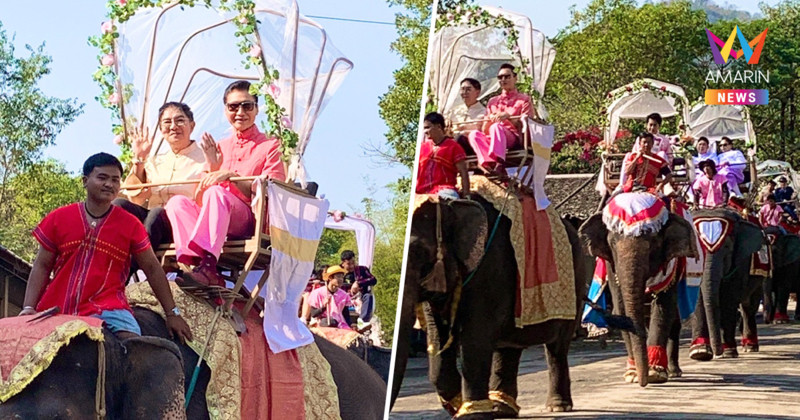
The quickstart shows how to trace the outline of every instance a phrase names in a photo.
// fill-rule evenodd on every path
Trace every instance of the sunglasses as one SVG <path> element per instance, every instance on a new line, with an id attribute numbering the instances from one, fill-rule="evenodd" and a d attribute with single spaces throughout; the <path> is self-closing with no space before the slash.
<path id="1" fill-rule="evenodd" d="M 244 111 L 249 112 L 256 108 L 256 102 L 250 101 L 235 103 L 227 103 L 226 105 L 228 112 L 237 112 L 240 106 L 242 107 Z"/>
<path id="2" fill-rule="evenodd" d="M 727 147 L 732 145 L 729 143 L 720 143 L 721 148 L 722 147 Z"/>
<path id="3" fill-rule="evenodd" d="M 514 76 L 511 74 L 501 74 L 503 75 L 498 75 L 497 78 L 499 80 L 503 80 L 512 78 Z"/>

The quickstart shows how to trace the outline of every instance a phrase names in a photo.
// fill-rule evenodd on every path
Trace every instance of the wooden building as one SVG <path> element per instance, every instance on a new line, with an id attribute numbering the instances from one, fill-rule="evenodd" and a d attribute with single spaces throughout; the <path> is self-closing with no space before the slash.
<path id="1" fill-rule="evenodd" d="M 16 316 L 22 309 L 27 281 L 32 268 L 31 264 L 21 258 L 3 246 L 0 246 L 0 317 Z"/>

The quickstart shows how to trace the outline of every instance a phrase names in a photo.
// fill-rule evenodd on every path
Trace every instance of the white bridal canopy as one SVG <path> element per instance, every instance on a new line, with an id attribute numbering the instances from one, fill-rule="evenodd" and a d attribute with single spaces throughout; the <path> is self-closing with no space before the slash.
<path id="1" fill-rule="evenodd" d="M 185 102 L 193 109 L 196 123 L 195 136 L 207 131 L 220 140 L 231 129 L 223 116 L 223 93 L 226 86 L 235 80 L 259 81 L 263 71 L 255 65 L 246 70 L 242 62 L 248 55 L 239 51 L 236 34 L 237 29 L 233 21 L 238 14 L 202 6 L 186 7 L 172 4 L 159 8 L 143 8 L 128 21 L 118 25 L 120 36 L 116 42 L 117 70 L 122 88 L 130 85 L 129 100 L 124 106 L 122 114 L 126 130 L 146 125 L 155 139 L 153 153 L 165 153 L 157 125 L 157 111 L 162 104 L 171 101 Z M 305 183 L 305 173 L 302 157 L 308 144 L 315 121 L 353 66 L 336 48 L 320 25 L 299 14 L 297 3 L 291 0 L 256 0 L 257 32 L 250 37 L 260 48 L 260 55 L 267 65 L 279 71 L 277 102 L 286 109 L 293 128 L 300 137 L 289 167 L 289 177 Z M 262 110 L 258 117 L 259 124 L 267 118 Z M 212 6 L 219 6 L 219 1 L 212 1 Z M 251 53 L 259 53 L 255 48 Z"/>
<path id="2" fill-rule="evenodd" d="M 716 151 L 716 143 L 724 136 L 728 137 L 733 140 L 740 139 L 744 140 L 748 146 L 756 147 L 756 135 L 746 107 L 734 105 L 707 105 L 702 102 L 693 107 L 690 113 L 690 124 L 692 135 L 695 139 L 704 136 L 709 139 L 712 146 L 712 150 Z"/>
<path id="3" fill-rule="evenodd" d="M 358 250 L 357 261 L 359 265 L 366 266 L 371 269 L 373 264 L 373 260 L 375 243 L 375 227 L 370 221 L 352 216 L 344 216 L 339 220 L 335 217 L 333 213 L 329 212 L 324 227 L 330 229 L 349 231 L 353 231 L 355 235 Z"/>
<path id="4" fill-rule="evenodd" d="M 467 77 L 476 78 L 482 85 L 482 99 L 496 91 L 499 87 L 496 76 L 500 66 L 504 63 L 520 64 L 517 55 L 509 49 L 502 29 L 489 26 L 469 26 L 465 23 L 455 26 L 447 26 L 435 33 L 432 43 L 431 63 L 429 67 L 431 88 L 436 97 L 437 107 L 441 113 L 463 102 L 459 95 L 459 82 Z M 519 44 L 521 55 L 530 61 L 527 71 L 533 78 L 533 86 L 540 96 L 544 95 L 546 82 L 555 58 L 555 50 L 543 33 L 533 27 L 531 21 L 527 16 L 495 7 L 486 6 L 482 8 L 493 16 L 502 16 L 513 22 L 520 35 Z M 542 118 L 547 116 L 540 100 L 537 110 Z"/>
<path id="5" fill-rule="evenodd" d="M 651 79 L 643 79 L 641 80 L 616 89 L 609 94 L 613 97 L 623 92 L 622 96 L 612 102 L 607 109 L 608 124 L 604 131 L 604 142 L 609 145 L 615 141 L 621 119 L 644 119 L 648 115 L 655 112 L 666 118 L 677 116 L 684 122 L 689 121 L 689 105 L 683 88 L 676 85 Z"/>

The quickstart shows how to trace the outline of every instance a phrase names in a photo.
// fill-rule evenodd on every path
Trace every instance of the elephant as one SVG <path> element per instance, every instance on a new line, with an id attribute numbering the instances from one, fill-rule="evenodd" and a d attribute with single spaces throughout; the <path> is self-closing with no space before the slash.
<path id="1" fill-rule="evenodd" d="M 209 419 L 205 393 L 212 373 L 204 361 L 201 366 L 196 385 L 184 414 L 184 390 L 188 388 L 199 357 L 188 345 L 180 345 L 166 339 L 169 335 L 164 319 L 156 313 L 144 308 L 133 307 L 134 313 L 144 336 L 120 342 L 110 333 L 106 333 L 106 387 L 107 419 Z M 84 337 L 78 337 L 56 356 L 51 367 L 38 376 L 24 391 L 0 406 L 0 420 L 26 418 L 95 419 L 95 388 L 97 373 L 98 345 Z M 386 383 L 366 364 L 351 353 L 315 334 L 315 343 L 330 365 L 333 378 L 339 390 L 339 407 L 342 420 L 378 419 L 383 417 L 386 394 Z M 69 382 L 70 387 L 64 387 L 65 380 Z"/>
<path id="2" fill-rule="evenodd" d="M 175 344 L 167 340 L 155 337 L 136 337 L 122 341 L 106 330 L 104 334 L 105 384 L 105 415 L 99 418 L 112 419 L 179 419 L 186 418 L 183 413 L 184 393 L 184 373 L 181 353 Z M 84 335 L 80 335 L 59 351 L 49 367 L 40 374 L 21 392 L 0 405 L 0 419 L 98 419 L 97 411 L 100 407 L 96 398 L 99 345 Z"/>
<path id="3" fill-rule="evenodd" d="M 358 345 L 351 346 L 347 350 L 366 363 L 380 376 L 384 383 L 388 383 L 389 369 L 390 371 L 392 349 L 384 347 L 376 346 L 368 339 L 358 340 Z"/>
<path id="4" fill-rule="evenodd" d="M 774 321 L 778 323 L 788 322 L 787 309 L 789 294 L 800 292 L 800 236 L 793 234 L 777 235 L 772 248 L 773 266 L 772 275 L 764 280 L 764 314 L 765 324 Z M 795 311 L 795 319 L 799 320 L 798 311 Z"/>
<path id="5" fill-rule="evenodd" d="M 444 407 L 461 419 L 490 419 L 494 416 L 517 417 L 519 410 L 516 401 L 518 395 L 517 376 L 522 351 L 531 345 L 544 344 L 548 365 L 550 384 L 546 407 L 549 411 L 569 411 L 573 408 L 567 354 L 576 329 L 585 292 L 585 281 L 576 274 L 574 279 L 576 294 L 574 319 L 549 321 L 522 328 L 515 327 L 514 316 L 518 270 L 510 235 L 511 221 L 480 195 L 472 194 L 471 199 L 449 200 L 422 203 L 413 213 L 401 310 L 391 403 L 395 403 L 404 376 L 410 348 L 409 342 L 416 317 L 416 304 L 426 302 L 426 320 L 428 339 L 432 349 L 442 349 L 444 338 L 452 331 L 452 345 L 439 353 L 429 351 L 429 376 Z M 446 280 L 446 292 L 432 291 L 426 280 L 437 271 L 437 212 L 440 212 L 442 255 Z M 571 244 L 576 273 L 583 272 L 580 244 L 574 227 L 564 224 Z M 457 313 L 451 326 L 451 301 L 460 289 Z M 486 250 L 484 246 L 490 228 L 498 222 Z M 457 361 L 459 350 L 462 358 L 462 373 L 458 372 Z"/>
<path id="6" fill-rule="evenodd" d="M 736 211 L 725 208 L 697 210 L 694 215 L 696 225 L 707 223 L 718 223 L 722 233 L 710 238 L 700 233 L 701 242 L 706 249 L 701 287 L 693 321 L 693 340 L 690 349 L 690 357 L 695 360 L 708 361 L 715 357 L 737 357 L 738 353 L 735 338 L 736 328 L 739 317 L 738 310 L 741 304 L 753 307 L 752 297 L 756 293 L 760 280 L 754 276 L 749 276 L 752 257 L 764 244 L 764 236 L 760 227 L 742 218 Z M 756 301 L 755 310 L 747 308 L 755 320 Z M 750 314 L 746 314 L 746 319 L 751 318 Z M 755 333 L 746 331 L 745 335 Z"/>
<path id="7" fill-rule="evenodd" d="M 627 383 L 637 381 L 643 388 L 650 382 L 666 382 L 669 375 L 680 376 L 680 369 L 677 364 L 680 327 L 677 298 L 677 288 L 673 285 L 655 295 L 652 301 L 648 336 L 645 310 L 646 288 L 648 280 L 654 278 L 670 261 L 685 257 L 694 259 L 697 255 L 694 231 L 690 223 L 680 216 L 671 213 L 657 231 L 634 236 L 610 231 L 603 220 L 603 213 L 597 213 L 589 218 L 579 229 L 580 238 L 589 254 L 609 262 L 609 284 L 612 296 L 614 314 L 631 317 L 636 331 L 622 331 L 628 356 L 628 364 L 624 377 Z"/>

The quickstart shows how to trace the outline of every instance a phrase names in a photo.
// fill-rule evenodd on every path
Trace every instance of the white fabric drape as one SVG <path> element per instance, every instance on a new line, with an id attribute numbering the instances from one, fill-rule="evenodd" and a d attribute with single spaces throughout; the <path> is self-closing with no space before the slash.
<path id="1" fill-rule="evenodd" d="M 300 300 L 314 266 L 314 259 L 322 232 L 329 205 L 327 201 L 298 194 L 270 181 L 268 188 L 269 205 L 268 209 L 272 250 L 269 277 L 264 289 L 265 304 L 263 324 L 266 337 L 270 349 L 275 353 L 293 349 L 313 342 L 313 335 L 298 317 Z"/>
<path id="2" fill-rule="evenodd" d="M 324 227 L 329 229 L 353 231 L 356 237 L 358 251 L 357 260 L 359 265 L 366 266 L 371 269 L 373 264 L 375 237 L 376 230 L 372 223 L 368 221 L 354 217 L 345 216 L 341 221 L 337 222 L 333 216 L 329 214 L 326 219 Z"/>
<path id="3" fill-rule="evenodd" d="M 604 140 L 606 144 L 613 144 L 619 129 L 620 119 L 644 119 L 648 115 L 655 112 L 660 114 L 663 119 L 678 115 L 675 98 L 665 94 L 663 98 L 659 98 L 650 88 L 642 88 L 637 91 L 633 91 L 611 103 L 606 111 L 608 115 L 608 125 L 604 133 Z M 684 89 L 676 85 L 651 79 L 644 79 L 640 80 L 660 90 L 662 87 L 667 91 L 677 96 L 683 104 L 680 117 L 682 122 L 690 121 L 688 101 Z M 612 95 L 625 90 L 627 85 L 611 91 Z"/>

